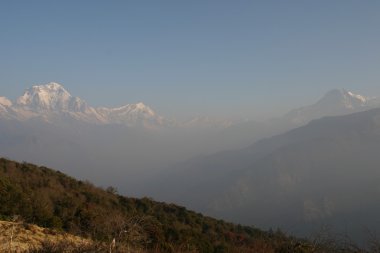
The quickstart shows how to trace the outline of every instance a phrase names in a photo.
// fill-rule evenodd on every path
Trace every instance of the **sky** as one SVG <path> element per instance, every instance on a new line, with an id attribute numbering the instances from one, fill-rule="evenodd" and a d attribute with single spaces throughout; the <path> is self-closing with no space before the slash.
<path id="1" fill-rule="evenodd" d="M 94 106 L 117 106 L 129 103 L 144 102 L 160 114 L 169 118 L 185 118 L 201 115 L 220 117 L 241 117 L 253 119 L 278 115 L 298 106 L 313 103 L 331 88 L 344 88 L 368 96 L 380 96 L 380 1 L 300 1 L 250 1 L 242 0 L 144 1 L 97 1 L 93 0 L 71 1 L 42 1 L 2 0 L 0 4 L 0 95 L 14 99 L 30 86 L 54 81 L 60 83 L 73 95 L 81 97 Z"/>

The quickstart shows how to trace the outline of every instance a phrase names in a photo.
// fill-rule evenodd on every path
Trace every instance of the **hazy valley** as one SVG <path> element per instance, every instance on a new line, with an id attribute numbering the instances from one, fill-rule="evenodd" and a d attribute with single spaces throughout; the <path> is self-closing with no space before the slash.
<path id="1" fill-rule="evenodd" d="M 2 98 L 3 111 L 0 126 L 2 156 L 53 166 L 71 175 L 94 182 L 98 185 L 116 187 L 122 193 L 131 196 L 149 196 L 159 200 L 181 204 L 209 215 L 248 225 L 256 225 L 265 229 L 278 227 L 297 235 L 307 235 L 326 224 L 336 227 L 339 232 L 345 229 L 356 231 L 352 236 L 360 238 L 365 226 L 376 231 L 379 225 L 374 221 L 380 206 L 376 204 L 379 175 L 377 168 L 380 163 L 379 156 L 380 113 L 378 109 L 370 109 L 379 105 L 377 98 L 369 99 L 344 90 L 331 90 L 314 104 L 290 111 L 282 117 L 260 122 L 238 122 L 226 124 L 198 119 L 190 120 L 191 124 L 164 119 L 143 103 L 131 104 L 117 108 L 93 108 L 81 99 L 73 97 L 59 84 L 51 83 L 46 85 L 34 86 L 14 103 Z"/>

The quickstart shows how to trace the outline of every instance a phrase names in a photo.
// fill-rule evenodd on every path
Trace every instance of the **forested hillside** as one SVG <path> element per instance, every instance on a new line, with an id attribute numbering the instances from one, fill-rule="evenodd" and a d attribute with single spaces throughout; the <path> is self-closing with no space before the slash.
<path id="1" fill-rule="evenodd" d="M 39 225 L 43 227 L 64 231 L 100 242 L 109 243 L 115 238 L 120 253 L 125 247 L 137 249 L 155 250 L 155 252 L 308 252 L 312 247 L 310 243 L 289 237 L 280 232 L 264 232 L 252 227 L 236 225 L 204 216 L 176 205 L 157 202 L 148 198 L 138 199 L 125 197 L 117 194 L 116 189 L 110 187 L 105 190 L 94 186 L 90 183 L 76 180 L 58 171 L 26 163 L 20 163 L 0 158 L 0 214 L 2 220 L 9 220 L 17 215 L 25 222 Z"/>

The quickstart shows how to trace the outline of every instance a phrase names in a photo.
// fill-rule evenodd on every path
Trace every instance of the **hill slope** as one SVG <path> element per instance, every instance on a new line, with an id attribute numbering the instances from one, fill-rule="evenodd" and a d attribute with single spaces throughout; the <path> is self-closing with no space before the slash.
<path id="1" fill-rule="evenodd" d="M 287 237 L 280 232 L 274 233 L 267 233 L 251 227 L 245 227 L 210 218 L 175 205 L 156 202 L 147 198 L 141 199 L 129 198 L 118 195 L 112 187 L 105 190 L 95 187 L 87 182 L 78 181 L 59 172 L 47 168 L 25 163 L 19 163 L 5 159 L 0 159 L 0 215 L 2 219 L 8 219 L 15 215 L 21 216 L 25 221 L 37 224 L 44 227 L 61 230 L 98 241 L 111 242 L 114 237 L 119 245 L 127 245 L 136 249 L 140 248 L 161 250 L 168 252 L 252 252 L 265 249 L 265 252 L 273 252 L 283 249 L 291 249 L 283 252 L 293 252 L 304 244 L 300 241 Z"/>
<path id="2" fill-rule="evenodd" d="M 83 238 L 71 235 L 66 233 L 60 232 L 21 222 L 16 222 L 0 221 L 0 252 L 24 252 L 37 251 L 41 249 L 48 244 L 65 244 L 67 249 L 67 245 L 71 245 L 73 248 L 84 247 L 88 245 L 91 245 L 91 241 L 83 239 Z"/>

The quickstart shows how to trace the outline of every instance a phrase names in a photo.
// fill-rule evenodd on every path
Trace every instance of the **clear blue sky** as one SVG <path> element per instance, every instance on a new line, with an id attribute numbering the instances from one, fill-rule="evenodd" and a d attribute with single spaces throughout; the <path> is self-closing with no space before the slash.
<path id="1" fill-rule="evenodd" d="M 205 0 L 181 1 L 176 0 L 150 1 L 54 1 L 2 0 L 0 6 L 0 94 L 14 99 L 31 85 L 53 81 L 61 83 L 74 95 L 82 97 L 94 106 L 102 105 L 111 106 L 143 101 L 165 116 L 169 117 L 199 115 L 232 115 L 252 117 L 281 112 L 293 107 L 313 101 L 331 88 L 345 88 L 367 95 L 380 95 L 380 1 L 300 1 L 238 1 Z"/>

